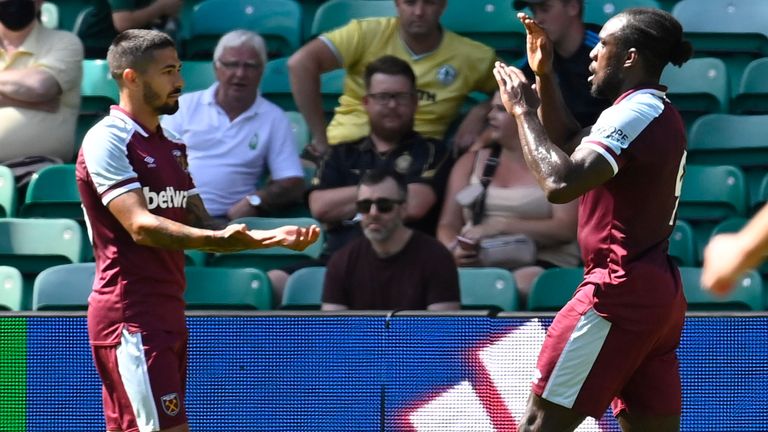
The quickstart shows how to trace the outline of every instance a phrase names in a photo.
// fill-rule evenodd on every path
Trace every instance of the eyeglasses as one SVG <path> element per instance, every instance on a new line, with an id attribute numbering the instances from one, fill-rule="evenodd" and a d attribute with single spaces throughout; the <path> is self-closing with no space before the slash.
<path id="1" fill-rule="evenodd" d="M 262 68 L 262 64 L 258 62 L 248 62 L 228 61 L 224 61 L 221 60 L 217 61 L 218 66 L 219 66 L 227 70 L 236 70 L 242 68 L 250 72 L 256 71 Z"/>
<path id="2" fill-rule="evenodd" d="M 356 201 L 356 208 L 359 213 L 368 214 L 374 204 L 378 212 L 383 213 L 388 213 L 392 211 L 396 205 L 404 203 L 404 200 L 398 200 L 386 198 L 379 198 L 375 200 L 365 199 Z"/>
<path id="3" fill-rule="evenodd" d="M 371 93 L 367 94 L 367 98 L 368 97 L 377 103 L 381 105 L 386 105 L 393 101 L 400 105 L 404 105 L 412 102 L 413 98 L 415 94 L 412 92 L 381 92 L 379 93 Z"/>

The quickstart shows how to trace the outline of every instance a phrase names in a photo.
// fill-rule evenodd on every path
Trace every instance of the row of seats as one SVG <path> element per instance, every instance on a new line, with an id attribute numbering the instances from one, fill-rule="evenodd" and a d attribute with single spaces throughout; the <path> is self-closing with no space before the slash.
<path id="1" fill-rule="evenodd" d="M 507 270 L 495 268 L 459 268 L 461 305 L 463 309 L 492 309 L 502 311 L 556 311 L 570 299 L 583 276 L 583 268 L 559 268 L 546 270 L 534 282 L 525 309 L 521 308 L 514 280 Z M 224 310 L 272 310 L 272 291 L 269 280 L 264 272 L 253 268 L 222 268 L 189 267 L 185 269 L 187 283 L 185 298 L 188 309 Z M 93 284 L 95 265 L 91 263 L 56 265 L 43 271 L 34 280 L 31 310 L 84 310 Z M 731 292 L 724 296 L 716 296 L 702 289 L 699 282 L 701 269 L 697 267 L 681 267 L 680 271 L 690 310 L 768 310 L 768 298 L 759 275 L 753 271 L 741 278 Z M 312 267 L 298 270 L 288 280 L 280 309 L 320 309 L 325 267 Z M 23 310 L 23 276 L 15 267 L 0 266 L 0 309 Z"/>

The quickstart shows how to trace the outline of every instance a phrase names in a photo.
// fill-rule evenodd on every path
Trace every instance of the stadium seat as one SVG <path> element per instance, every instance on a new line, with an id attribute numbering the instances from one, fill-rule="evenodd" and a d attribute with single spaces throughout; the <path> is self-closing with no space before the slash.
<path id="1" fill-rule="evenodd" d="M 205 252 L 198 250 L 193 249 L 189 249 L 184 251 L 185 257 L 185 266 L 205 266 L 207 262 L 209 254 Z"/>
<path id="2" fill-rule="evenodd" d="M 709 114 L 698 118 L 691 127 L 689 137 L 689 148 L 688 163 L 710 165 L 728 164 L 743 167 L 768 167 L 768 146 L 765 141 L 768 134 L 768 115 Z"/>
<path id="3" fill-rule="evenodd" d="M 690 224 L 682 220 L 678 220 L 669 239 L 669 254 L 676 262 L 679 266 L 695 266 L 698 262 L 694 237 L 694 232 Z"/>
<path id="4" fill-rule="evenodd" d="M 57 5 L 53 3 L 47 1 L 42 4 L 40 12 L 40 20 L 44 27 L 52 29 L 57 29 L 59 26 L 59 9 Z"/>
<path id="5" fill-rule="evenodd" d="M 34 284 L 32 310 L 86 310 L 89 296 L 92 290 L 95 274 L 95 263 L 70 263 L 51 267 L 44 270 L 35 278 Z"/>
<path id="6" fill-rule="evenodd" d="M 298 270 L 290 275 L 286 282 L 281 305 L 282 310 L 283 309 L 319 310 L 322 303 L 322 293 L 326 268 L 324 267 L 308 267 Z"/>
<path id="7" fill-rule="evenodd" d="M 509 63 L 525 57 L 525 50 L 526 36 L 524 27 L 510 6 L 510 0 L 450 0 L 441 18 L 441 22 L 446 28 L 464 36 L 485 44 L 495 49 L 498 56 Z"/>
<path id="8" fill-rule="evenodd" d="M 498 309 L 502 311 L 518 311 L 518 293 L 514 278 L 509 270 L 498 268 L 469 268 L 463 267 L 459 269 L 460 300 L 462 308 L 469 309 Z"/>
<path id="9" fill-rule="evenodd" d="M 703 289 L 700 284 L 701 268 L 695 267 L 681 267 L 680 271 L 685 294 L 688 304 L 688 310 L 708 311 L 721 310 L 737 311 L 742 310 L 762 310 L 764 306 L 762 280 L 756 271 L 750 271 L 737 282 L 731 292 L 724 296 L 720 296 Z"/>
<path id="10" fill-rule="evenodd" d="M 209 87 L 216 81 L 215 73 L 212 61 L 208 60 L 188 60 L 183 62 L 181 70 L 181 75 L 185 82 L 184 88 L 183 89 L 184 93 L 188 93 L 207 89 Z"/>
<path id="11" fill-rule="evenodd" d="M 557 311 L 571 299 L 576 289 L 583 280 L 584 274 L 584 269 L 580 267 L 574 268 L 554 268 L 548 269 L 541 273 L 533 282 L 527 301 L 527 309 L 530 311 Z"/>
<path id="12" fill-rule="evenodd" d="M 117 85 L 111 75 L 106 60 L 98 59 L 86 59 L 82 61 L 83 75 L 81 83 L 81 104 L 76 127 L 76 137 L 74 153 L 77 154 L 83 138 L 91 127 L 109 113 L 110 106 L 119 102 L 119 95 Z"/>
<path id="13" fill-rule="evenodd" d="M 317 258 L 323 249 L 324 235 L 321 231 L 320 237 L 316 242 L 303 251 L 296 251 L 280 247 L 250 250 L 233 253 L 220 253 L 212 255 L 208 266 L 217 267 L 256 268 L 266 272 L 310 259 Z M 245 224 L 251 229 L 272 229 L 282 226 L 289 225 L 308 226 L 314 224 L 320 226 L 319 222 L 311 218 L 277 218 L 255 217 L 247 217 L 237 219 L 231 222 Z"/>
<path id="14" fill-rule="evenodd" d="M 0 218 L 7 217 L 15 217 L 17 201 L 17 189 L 14 175 L 11 169 L 0 164 Z"/>
<path id="15" fill-rule="evenodd" d="M 354 0 L 331 0 L 324 3 L 317 8 L 313 20 L 310 33 L 309 38 L 313 38 L 321 34 L 342 26 L 347 24 L 350 20 L 377 17 L 382 17 L 397 16 L 397 11 L 394 2 L 390 0 L 372 0 L 368 1 Z"/>
<path id="16" fill-rule="evenodd" d="M 663 71 L 660 82 L 668 87 L 667 96 L 680 112 L 689 129 L 696 118 L 708 113 L 727 113 L 730 95 L 728 78 L 725 64 L 722 60 L 712 57 L 691 59 L 680 67 L 669 65 Z"/>
<path id="17" fill-rule="evenodd" d="M 224 34 L 235 29 L 245 29 L 259 33 L 266 41 L 269 59 L 289 55 L 300 47 L 301 39 L 301 7 L 297 2 L 290 0 L 205 0 L 193 8 L 189 29 L 188 38 L 183 42 L 185 58 L 208 60 L 212 59 L 213 51 L 218 40 Z"/>
<path id="18" fill-rule="evenodd" d="M 639 7 L 660 9 L 661 5 L 659 1 L 653 0 L 589 0 L 584 2 L 584 11 L 583 16 L 584 22 L 602 25 L 609 19 L 625 9 Z"/>
<path id="19" fill-rule="evenodd" d="M 742 73 L 748 63 L 757 58 L 768 55 L 768 28 L 765 24 L 766 11 L 764 0 L 681 0 L 673 6 L 672 14 L 681 23 L 684 30 L 684 37 L 693 43 L 695 56 L 716 56 L 722 58 L 726 63 L 730 80 L 730 94 L 737 94 Z"/>
<path id="20" fill-rule="evenodd" d="M 272 292 L 271 285 L 267 276 L 264 272 L 249 268 L 222 268 L 200 267 L 185 267 L 187 286 L 185 292 L 185 300 L 187 304 L 187 309 L 268 310 L 272 308 Z"/>
<path id="21" fill-rule="evenodd" d="M 20 209 L 19 216 L 26 218 L 67 218 L 82 221 L 84 217 L 79 193 L 77 188 L 74 164 L 61 164 L 46 167 L 36 173 L 32 177 L 26 192 L 26 198 Z"/>
<path id="22" fill-rule="evenodd" d="M 719 221 L 731 216 L 744 216 L 747 212 L 747 194 L 744 174 L 738 167 L 724 165 L 714 166 L 687 165 L 678 210 L 678 218 L 688 221 Z"/>
<path id="23" fill-rule="evenodd" d="M 302 114 L 296 111 L 287 111 L 286 114 L 289 118 L 297 147 L 299 155 L 310 142 L 310 132 L 307 124 Z"/>
<path id="24" fill-rule="evenodd" d="M 745 69 L 741 79 L 738 91 L 734 96 L 732 103 L 731 112 L 738 114 L 768 114 L 768 80 L 765 79 L 768 74 L 768 58 L 760 58 L 749 63 Z"/>
<path id="25" fill-rule="evenodd" d="M 0 266 L 0 310 L 17 311 L 21 310 L 22 306 L 23 288 L 23 276 L 16 268 L 8 266 Z"/>
<path id="26" fill-rule="evenodd" d="M 267 99 L 276 104 L 286 111 L 298 111 L 292 94 L 287 63 L 288 58 L 280 58 L 268 61 L 265 69 L 260 86 L 262 93 Z M 343 83 L 346 73 L 344 69 L 336 69 L 322 74 L 320 79 L 322 103 L 325 114 L 330 118 L 338 104 L 338 100 L 343 92 Z"/>

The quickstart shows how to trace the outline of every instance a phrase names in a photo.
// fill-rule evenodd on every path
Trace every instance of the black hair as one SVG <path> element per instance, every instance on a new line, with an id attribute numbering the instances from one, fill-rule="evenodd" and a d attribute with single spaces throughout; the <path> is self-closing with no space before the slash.
<path id="1" fill-rule="evenodd" d="M 380 167 L 368 170 L 363 174 L 359 183 L 359 186 L 365 185 L 367 186 L 371 186 L 379 184 L 383 182 L 388 178 L 390 178 L 394 180 L 397 186 L 399 192 L 402 199 L 406 199 L 407 195 L 407 184 L 404 176 L 398 172 L 388 167 Z"/>
<path id="2" fill-rule="evenodd" d="M 626 50 L 634 48 L 644 54 L 644 59 L 648 65 L 648 72 L 660 75 L 665 66 L 669 63 L 679 67 L 693 56 L 693 48 L 691 43 L 683 38 L 683 30 L 681 24 L 669 13 L 660 9 L 646 8 L 630 8 L 622 12 L 615 17 L 623 17 L 625 22 L 621 30 L 617 34 L 618 43 L 621 49 Z"/>
<path id="3" fill-rule="evenodd" d="M 145 72 L 149 64 L 153 61 L 154 51 L 167 48 L 175 48 L 175 42 L 166 34 L 155 30 L 135 29 L 131 29 L 122 32 L 116 36 L 108 50 L 107 59 L 111 75 L 119 84 L 122 80 L 122 74 L 127 69 L 134 69 L 140 72 Z"/>
<path id="4" fill-rule="evenodd" d="M 398 75 L 406 77 L 411 83 L 414 90 L 416 89 L 416 78 L 412 68 L 407 62 L 395 56 L 390 55 L 386 55 L 376 59 L 368 64 L 365 69 L 364 77 L 366 89 L 369 89 L 372 76 L 377 73 L 382 73 L 388 75 Z"/>

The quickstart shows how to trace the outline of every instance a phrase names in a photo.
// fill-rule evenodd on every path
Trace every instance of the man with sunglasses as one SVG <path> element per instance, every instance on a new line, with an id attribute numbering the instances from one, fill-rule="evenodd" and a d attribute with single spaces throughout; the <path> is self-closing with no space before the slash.
<path id="1" fill-rule="evenodd" d="M 364 238 L 358 238 L 337 252 L 328 262 L 323 293 L 322 310 L 339 310 L 424 309 L 437 311 L 456 310 L 460 309 L 460 296 L 457 270 L 450 252 L 434 238 L 404 226 L 408 198 L 408 190 L 404 178 L 395 172 L 387 169 L 376 169 L 365 173 L 357 189 L 355 207 L 360 215 Z"/>
<path id="2" fill-rule="evenodd" d="M 302 201 L 304 189 L 304 177 L 289 119 L 283 110 L 259 94 L 259 86 L 267 59 L 265 43 L 261 35 L 245 30 L 234 30 L 221 37 L 214 51 L 214 68 L 217 81 L 207 89 L 180 96 L 178 113 L 163 118 L 162 124 L 182 137 L 187 146 L 190 171 L 208 212 L 219 220 L 230 220 L 242 217 L 263 215 Z M 270 175 L 270 182 L 257 188 L 267 171 Z"/>
<path id="3" fill-rule="evenodd" d="M 364 76 L 366 95 L 363 99 L 363 105 L 368 115 L 372 134 L 363 138 L 334 146 L 321 164 L 308 197 L 309 205 L 313 217 L 326 225 L 326 246 L 320 259 L 269 272 L 274 294 L 279 297 L 290 273 L 306 266 L 322 266 L 333 253 L 362 234 L 359 226 L 356 207 L 357 189 L 361 176 L 368 170 L 384 167 L 397 171 L 406 178 L 410 199 L 405 208 L 405 222 L 411 227 L 432 235 L 436 226 L 439 209 L 438 203 L 450 167 L 447 148 L 439 140 L 424 137 L 414 131 L 414 116 L 417 106 L 416 79 L 413 71 L 407 62 L 395 56 L 384 56 L 368 64 Z"/>

